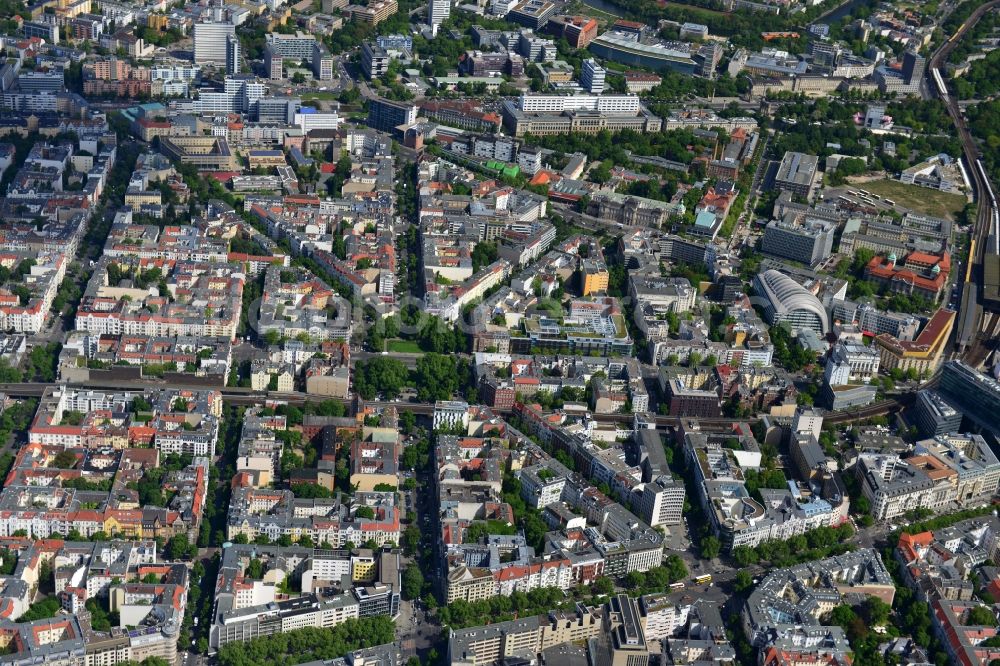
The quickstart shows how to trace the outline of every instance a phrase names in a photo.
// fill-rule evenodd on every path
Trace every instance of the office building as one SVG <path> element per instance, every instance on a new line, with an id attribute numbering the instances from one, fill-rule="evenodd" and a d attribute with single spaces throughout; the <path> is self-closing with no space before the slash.
<path id="1" fill-rule="evenodd" d="M 252 74 L 227 76 L 224 82 L 224 94 L 232 97 L 234 109 L 244 113 L 251 113 L 256 107 L 258 100 L 265 96 L 267 92 L 266 86 Z"/>
<path id="2" fill-rule="evenodd" d="M 690 39 L 703 40 L 708 38 L 709 34 L 709 30 L 706 25 L 693 23 L 689 22 L 685 22 L 681 27 L 679 33 L 679 38 L 683 40 Z"/>
<path id="3" fill-rule="evenodd" d="M 324 47 L 321 42 L 317 41 L 313 46 L 312 63 L 314 77 L 318 80 L 323 81 L 328 81 L 333 79 L 334 65 L 334 60 L 332 55 Z"/>
<path id="4" fill-rule="evenodd" d="M 435 35 L 438 28 L 450 15 L 451 5 L 451 0 L 429 0 L 428 5 L 428 22 L 432 27 Z"/>
<path id="5" fill-rule="evenodd" d="M 956 409 L 937 391 L 927 389 L 918 391 L 915 404 L 912 410 L 912 420 L 917 426 L 924 437 L 932 437 L 961 431 L 962 413 Z"/>
<path id="6" fill-rule="evenodd" d="M 592 58 L 585 60 L 582 64 L 580 82 L 581 86 L 591 94 L 598 95 L 602 94 L 605 88 L 605 84 L 606 70 L 602 67 Z"/>
<path id="7" fill-rule="evenodd" d="M 823 416 L 814 409 L 802 407 L 796 410 L 792 423 L 792 432 L 797 435 L 809 435 L 818 440 L 822 432 Z"/>
<path id="8" fill-rule="evenodd" d="M 372 0 L 366 5 L 349 5 L 343 9 L 343 13 L 348 16 L 353 20 L 375 26 L 398 12 L 398 4 L 397 0 Z"/>
<path id="9" fill-rule="evenodd" d="M 948 434 L 917 442 L 912 456 L 902 460 L 895 453 L 861 454 L 857 464 L 857 472 L 861 481 L 863 494 L 870 502 L 872 516 L 877 520 L 889 520 L 918 508 L 936 511 L 952 505 L 967 506 L 974 505 L 992 496 L 1000 482 L 1000 463 L 982 436 Z"/>
<path id="10" fill-rule="evenodd" d="M 235 36 L 235 25 L 228 23 L 196 23 L 193 29 L 194 53 L 194 64 L 212 64 L 227 65 L 228 40 L 231 35 Z"/>
<path id="11" fill-rule="evenodd" d="M 808 218 L 800 223 L 791 221 L 773 220 L 767 226 L 761 242 L 761 250 L 767 254 L 799 262 L 814 267 L 832 254 L 834 238 L 837 225 L 832 221 Z"/>
<path id="12" fill-rule="evenodd" d="M 669 412 L 671 416 L 702 418 L 718 418 L 722 416 L 722 402 L 717 389 L 710 385 L 700 388 L 689 387 L 684 378 L 674 377 L 667 383 L 666 398 L 669 403 Z"/>
<path id="13" fill-rule="evenodd" d="M 412 36 L 399 34 L 393 35 L 380 35 L 376 37 L 376 44 L 382 48 L 390 52 L 403 52 L 410 53 L 413 49 L 413 40 Z"/>
<path id="14" fill-rule="evenodd" d="M 787 275 L 771 269 L 754 277 L 754 291 L 767 301 L 764 305 L 765 317 L 771 325 L 787 323 L 791 328 L 792 335 L 797 335 L 800 329 L 808 328 L 823 336 L 829 331 L 829 323 L 827 311 L 815 296 Z"/>
<path id="15" fill-rule="evenodd" d="M 833 386 L 862 383 L 867 384 L 878 374 L 880 360 L 878 351 L 872 347 L 861 344 L 846 342 L 840 342 L 834 348 L 828 358 L 824 376 L 828 385 Z"/>
<path id="16" fill-rule="evenodd" d="M 48 44 L 59 44 L 59 29 L 57 24 L 38 21 L 24 21 L 22 27 L 24 37 L 28 39 L 35 37 L 42 39 Z"/>
<path id="17" fill-rule="evenodd" d="M 840 318 L 846 322 L 855 321 L 861 330 L 876 335 L 886 333 L 900 340 L 912 341 L 916 338 L 920 328 L 920 321 L 914 316 L 909 314 L 889 312 L 880 310 L 870 304 L 862 303 L 850 311 L 852 316 Z"/>
<path id="18" fill-rule="evenodd" d="M 594 54 L 607 60 L 635 67 L 641 67 L 660 71 L 669 70 L 688 75 L 701 75 L 704 68 L 700 67 L 701 63 L 696 61 L 691 49 L 686 43 L 664 42 L 657 40 L 644 39 L 620 29 L 614 29 L 602 34 L 592 41 L 588 48 Z M 714 52 L 708 56 L 709 69 L 713 69 L 718 60 Z M 721 50 L 717 55 L 721 58 Z"/>
<path id="19" fill-rule="evenodd" d="M 57 93 L 63 91 L 64 87 L 64 73 L 58 69 L 53 71 L 22 71 L 17 78 L 18 87 L 21 93 L 30 95 L 40 93 Z"/>
<path id="20" fill-rule="evenodd" d="M 555 12 L 557 7 L 555 3 L 549 0 L 525 0 L 511 9 L 506 17 L 508 21 L 520 24 L 537 31 L 541 28 L 546 25 Z"/>
<path id="21" fill-rule="evenodd" d="M 941 373 L 939 390 L 949 401 L 963 411 L 966 416 L 977 424 L 994 432 L 1000 431 L 1000 420 L 997 416 L 1000 412 L 1000 383 L 991 377 L 981 373 L 960 361 L 950 361 L 944 365 Z"/>
<path id="22" fill-rule="evenodd" d="M 925 58 L 916 52 L 907 50 L 904 55 L 902 62 L 902 72 L 906 85 L 919 85 L 919 82 L 923 76 L 926 64 Z"/>
<path id="23" fill-rule="evenodd" d="M 372 99 L 369 106 L 368 125 L 380 131 L 392 133 L 398 125 L 410 125 L 416 121 L 417 109 L 415 105 L 402 102 L 395 102 L 383 99 Z"/>
<path id="24" fill-rule="evenodd" d="M 881 334 L 875 337 L 875 344 L 881 355 L 881 368 L 888 373 L 897 370 L 903 372 L 913 371 L 921 375 L 928 375 L 937 370 L 954 324 L 956 312 L 941 308 L 930 318 L 918 336 L 912 341 L 899 340 L 888 334 Z"/>
<path id="25" fill-rule="evenodd" d="M 288 124 L 292 123 L 295 115 L 301 105 L 301 100 L 297 98 L 275 97 L 265 97 L 257 100 L 256 113 L 255 120 L 260 123 L 265 123 Z"/>
<path id="26" fill-rule="evenodd" d="M 918 93 L 926 64 L 925 58 L 914 51 L 907 51 L 896 69 L 884 63 L 874 68 L 874 77 L 881 91 L 886 94 L 894 93 L 904 95 Z"/>
<path id="27" fill-rule="evenodd" d="M 239 74 L 241 57 L 240 48 L 240 43 L 239 39 L 235 34 L 227 35 L 226 46 L 226 69 L 228 74 L 232 75 Z"/>
<path id="28" fill-rule="evenodd" d="M 685 497 L 685 489 L 683 481 L 675 480 L 671 475 L 661 475 L 652 481 L 636 487 L 633 492 L 634 499 L 632 506 L 637 515 L 653 527 L 664 525 L 675 525 L 681 522 L 682 513 Z"/>
<path id="29" fill-rule="evenodd" d="M 502 104 L 503 121 L 506 128 L 517 137 L 525 134 L 546 135 L 577 132 L 582 133 L 597 133 L 604 130 L 615 132 L 627 129 L 639 132 L 650 132 L 661 131 L 662 119 L 649 111 L 635 95 L 547 95 L 525 94 L 517 101 L 507 100 Z"/>
<path id="30" fill-rule="evenodd" d="M 317 39 L 312 35 L 298 31 L 294 35 L 277 33 L 269 33 L 265 35 L 265 45 L 271 48 L 272 52 L 297 63 L 302 62 L 312 62 Z"/>
<path id="31" fill-rule="evenodd" d="M 551 18 L 549 29 L 556 28 L 555 32 L 564 38 L 575 48 L 581 49 L 586 47 L 596 38 L 599 25 L 595 19 L 587 16 L 570 16 L 562 15 Z"/>
<path id="32" fill-rule="evenodd" d="M 362 43 L 361 60 L 361 70 L 364 76 L 370 80 L 383 76 L 388 70 L 391 59 L 386 49 L 380 46 L 377 43 L 367 42 Z"/>
<path id="33" fill-rule="evenodd" d="M 280 53 L 276 52 L 270 45 L 266 45 L 264 51 L 264 66 L 267 73 L 267 77 L 272 80 L 281 80 L 284 76 L 284 60 Z"/>
<path id="34" fill-rule="evenodd" d="M 784 156 L 779 166 L 775 179 L 775 187 L 781 190 L 787 190 L 797 195 L 808 198 L 810 194 L 818 172 L 818 157 L 797 152 L 787 151 Z"/>

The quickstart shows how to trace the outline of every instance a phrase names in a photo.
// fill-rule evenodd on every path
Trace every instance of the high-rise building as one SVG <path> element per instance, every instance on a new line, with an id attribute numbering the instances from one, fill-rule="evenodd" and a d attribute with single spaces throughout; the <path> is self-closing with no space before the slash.
<path id="1" fill-rule="evenodd" d="M 794 415 L 792 425 L 792 432 L 797 435 L 810 435 L 818 440 L 822 431 L 823 417 L 815 410 L 811 408 L 799 408 Z"/>
<path id="2" fill-rule="evenodd" d="M 228 37 L 235 34 L 235 25 L 228 23 L 196 23 L 193 29 L 194 53 L 194 63 L 199 64 L 211 63 L 222 65 L 227 65 Z"/>
<path id="3" fill-rule="evenodd" d="M 228 74 L 233 75 L 240 73 L 240 65 L 241 55 L 239 38 L 234 34 L 227 36 L 226 47 L 226 69 Z"/>
<path id="4" fill-rule="evenodd" d="M 436 35 L 437 27 L 445 21 L 450 15 L 451 4 L 450 0 L 429 0 L 428 5 L 428 22 L 432 27 Z"/>
<path id="5" fill-rule="evenodd" d="M 926 63 L 924 57 L 913 51 L 908 51 L 903 55 L 902 68 L 902 74 L 907 85 L 917 85 L 922 77 L 924 72 Z"/>
<path id="6" fill-rule="evenodd" d="M 312 62 L 316 40 L 315 36 L 298 31 L 294 35 L 275 33 L 268 33 L 265 37 L 267 46 L 271 47 L 272 51 L 285 58 L 299 62 Z"/>
<path id="7" fill-rule="evenodd" d="M 661 475 L 657 479 L 636 488 L 633 506 L 637 514 L 650 525 L 654 527 L 662 525 L 675 525 L 681 522 L 683 508 L 685 497 L 685 490 L 683 482 L 674 479 L 668 475 Z"/>
<path id="8" fill-rule="evenodd" d="M 767 226 L 761 242 L 761 249 L 766 254 L 794 260 L 813 267 L 832 254 L 835 231 L 837 226 L 834 222 L 820 219 L 807 218 L 799 224 L 793 221 L 777 220 L 771 221 Z"/>
<path id="9" fill-rule="evenodd" d="M 911 411 L 913 421 L 917 426 L 924 437 L 934 437 L 951 433 L 960 432 L 963 414 L 959 411 L 938 393 L 932 390 L 922 390 L 917 393 L 915 405 Z"/>
<path id="10" fill-rule="evenodd" d="M 313 49 L 312 62 L 314 76 L 317 80 L 328 81 L 333 79 L 334 62 L 333 57 L 323 46 L 321 42 L 316 42 Z"/>
<path id="11" fill-rule="evenodd" d="M 380 77 L 387 72 L 391 59 L 386 49 L 380 46 L 377 43 L 365 42 L 362 45 L 362 62 L 361 71 L 369 80 Z"/>
<path id="12" fill-rule="evenodd" d="M 267 94 L 266 86 L 262 83 L 252 73 L 243 75 L 227 76 L 224 83 L 224 93 L 233 97 L 234 107 L 243 112 L 248 113 L 255 110 L 258 100 Z"/>
<path id="13" fill-rule="evenodd" d="M 368 125 L 380 131 L 392 133 L 398 125 L 415 123 L 417 114 L 417 107 L 412 104 L 391 101 L 383 99 L 372 99 L 369 104 Z"/>
<path id="14" fill-rule="evenodd" d="M 599 94 L 603 93 L 605 86 L 606 70 L 602 67 L 592 58 L 585 60 L 582 64 L 580 82 L 581 86 L 591 94 Z"/>
<path id="15" fill-rule="evenodd" d="M 281 54 L 277 52 L 270 43 L 265 47 L 264 54 L 264 62 L 265 70 L 269 79 L 276 80 L 282 79 L 284 75 L 283 64 L 283 58 Z"/>

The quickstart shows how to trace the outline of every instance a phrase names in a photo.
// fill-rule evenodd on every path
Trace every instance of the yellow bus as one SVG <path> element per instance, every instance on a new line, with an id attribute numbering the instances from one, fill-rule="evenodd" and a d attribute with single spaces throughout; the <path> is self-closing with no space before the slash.
<path id="1" fill-rule="evenodd" d="M 694 578 L 694 582 L 699 585 L 710 583 L 712 580 L 712 574 L 704 574 Z"/>

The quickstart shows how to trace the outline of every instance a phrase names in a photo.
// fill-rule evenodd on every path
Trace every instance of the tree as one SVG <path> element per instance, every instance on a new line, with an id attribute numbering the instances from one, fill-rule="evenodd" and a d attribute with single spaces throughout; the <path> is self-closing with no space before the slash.
<path id="1" fill-rule="evenodd" d="M 170 560 L 181 560 L 193 556 L 197 551 L 197 547 L 190 544 L 186 534 L 182 533 L 174 536 L 167 542 L 165 553 Z"/>
<path id="2" fill-rule="evenodd" d="M 863 604 L 861 608 L 861 612 L 867 626 L 882 626 L 888 623 L 891 610 L 891 606 L 882 601 L 876 597 L 868 597 Z"/>
<path id="3" fill-rule="evenodd" d="M 409 525 L 404 531 L 401 540 L 401 544 L 406 552 L 411 555 L 417 552 L 421 538 L 421 533 L 418 527 L 414 525 Z"/>
<path id="4" fill-rule="evenodd" d="M 394 623 L 386 616 L 345 620 L 331 628 L 305 628 L 258 638 L 245 642 L 230 642 L 219 650 L 217 660 L 220 666 L 263 666 L 267 665 L 286 666 L 299 663 L 337 658 L 359 649 L 392 642 L 395 638 Z"/>
<path id="5" fill-rule="evenodd" d="M 53 597 L 49 597 L 31 605 L 26 612 L 17 618 L 17 622 L 28 622 L 55 617 L 61 607 L 59 601 Z"/>
<path id="6" fill-rule="evenodd" d="M 259 558 L 254 558 L 249 561 L 243 575 L 251 580 L 262 580 L 265 572 L 264 564 Z"/>
<path id="7" fill-rule="evenodd" d="M 628 573 L 625 580 L 626 586 L 630 589 L 642 589 L 646 583 L 646 577 L 644 573 L 639 571 L 633 571 Z"/>
<path id="8" fill-rule="evenodd" d="M 314 483 L 299 483 L 291 485 L 291 489 L 296 498 L 330 498 L 333 494 L 326 488 Z"/>
<path id="9" fill-rule="evenodd" d="M 77 463 L 77 455 L 68 450 L 61 450 L 54 458 L 49 466 L 55 469 L 73 469 Z"/>
<path id="10" fill-rule="evenodd" d="M 714 559 L 720 554 L 721 544 L 718 538 L 712 535 L 702 538 L 700 549 L 702 559 Z"/>
<path id="11" fill-rule="evenodd" d="M 745 569 L 740 569 L 737 573 L 734 583 L 734 588 L 736 592 L 741 593 L 751 588 L 753 584 L 752 575 Z"/>
<path id="12" fill-rule="evenodd" d="M 969 611 L 965 622 L 966 626 L 988 626 L 993 627 L 997 625 L 997 619 L 993 612 L 987 606 L 976 606 Z"/>
<path id="13" fill-rule="evenodd" d="M 404 598 L 410 600 L 417 599 L 422 592 L 424 584 L 424 578 L 418 564 L 414 563 L 405 569 L 402 576 L 401 591 Z"/>
<path id="14" fill-rule="evenodd" d="M 458 388 L 458 378 L 455 358 L 437 353 L 428 353 L 417 360 L 414 376 L 418 399 L 422 402 L 430 402 L 450 399 Z"/>
<path id="15" fill-rule="evenodd" d="M 476 244 L 472 252 L 473 271 L 477 272 L 482 268 L 496 261 L 498 256 L 498 252 L 496 244 L 492 242 L 482 242 Z"/>
<path id="16" fill-rule="evenodd" d="M 667 572 L 670 583 L 678 582 L 686 578 L 688 574 L 688 570 L 684 561 L 681 557 L 675 554 L 670 554 L 664 561 L 664 568 Z"/>
<path id="17" fill-rule="evenodd" d="M 409 381 L 409 371 L 401 361 L 385 356 L 377 356 L 366 362 L 357 364 L 355 375 L 355 389 L 363 399 L 370 400 L 380 394 L 390 399 L 398 397 L 402 389 Z"/>
<path id="18" fill-rule="evenodd" d="M 613 593 L 615 588 L 612 580 L 607 577 L 601 577 L 594 581 L 591 587 L 595 594 L 600 595 L 609 595 Z"/>
<path id="19" fill-rule="evenodd" d="M 741 567 L 745 567 L 757 563 L 758 559 L 757 554 L 755 550 L 746 546 L 737 546 L 732 551 L 733 558 L 737 565 Z"/>

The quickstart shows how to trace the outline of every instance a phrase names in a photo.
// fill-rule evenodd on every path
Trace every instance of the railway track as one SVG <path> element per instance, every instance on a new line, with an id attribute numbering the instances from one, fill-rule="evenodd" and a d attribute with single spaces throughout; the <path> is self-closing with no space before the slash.
<path id="1" fill-rule="evenodd" d="M 1000 7 L 1000 0 L 991 0 L 978 7 L 949 39 L 930 58 L 928 71 L 934 90 L 945 105 L 952 120 L 963 150 L 963 157 L 977 204 L 977 215 L 971 232 L 970 253 L 956 331 L 956 343 L 960 350 L 959 359 L 979 365 L 987 354 L 990 336 L 994 335 L 996 323 L 993 315 L 983 327 L 981 307 L 983 300 L 984 277 L 983 268 L 984 256 L 1000 254 L 1000 212 L 994 190 L 982 162 L 980 149 L 968 129 L 966 120 L 956 100 L 948 89 L 942 72 L 949 56 L 956 46 L 986 13 Z"/>
<path id="2" fill-rule="evenodd" d="M 1000 332 L 997 327 L 1000 323 L 1000 313 L 990 312 L 986 318 L 981 333 L 977 335 L 973 343 L 964 354 L 963 361 L 971 367 L 978 368 L 996 348 L 997 337 Z"/>

